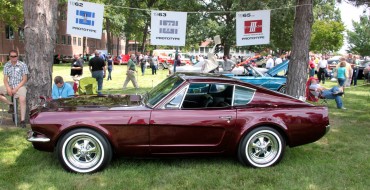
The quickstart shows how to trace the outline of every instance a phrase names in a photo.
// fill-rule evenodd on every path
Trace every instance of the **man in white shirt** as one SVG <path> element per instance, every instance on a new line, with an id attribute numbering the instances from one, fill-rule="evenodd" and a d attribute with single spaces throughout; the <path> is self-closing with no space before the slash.
<path id="1" fill-rule="evenodd" d="M 269 55 L 267 56 L 266 69 L 272 69 L 270 68 L 274 67 L 274 60 L 273 60 L 271 55 Z"/>
<path id="2" fill-rule="evenodd" d="M 322 56 L 322 59 L 319 61 L 318 66 L 319 72 L 318 70 L 317 76 L 320 84 L 321 80 L 322 81 L 324 85 L 325 83 L 325 77 L 327 73 L 328 63 L 327 61 L 328 57 Z"/>
<path id="3" fill-rule="evenodd" d="M 275 63 L 275 65 L 277 65 L 283 62 L 282 58 L 281 57 L 283 56 L 278 56 L 280 57 L 276 58 Z"/>
<path id="4" fill-rule="evenodd" d="M 223 67 L 224 71 L 230 71 L 232 70 L 235 63 L 233 61 L 229 60 L 227 56 L 224 56 L 223 58 L 224 62 L 223 63 Z"/>

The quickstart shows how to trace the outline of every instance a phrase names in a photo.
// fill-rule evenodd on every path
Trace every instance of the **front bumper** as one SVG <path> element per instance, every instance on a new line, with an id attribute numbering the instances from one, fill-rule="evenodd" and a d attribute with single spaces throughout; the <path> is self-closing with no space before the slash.
<path id="1" fill-rule="evenodd" d="M 330 125 L 327 125 L 326 128 L 325 134 L 329 132 L 330 128 Z"/>
<path id="2" fill-rule="evenodd" d="M 32 131 L 28 131 L 27 134 L 27 141 L 32 142 L 41 142 L 45 143 L 46 142 L 50 142 L 50 138 L 48 138 L 40 134 L 38 134 Z"/>

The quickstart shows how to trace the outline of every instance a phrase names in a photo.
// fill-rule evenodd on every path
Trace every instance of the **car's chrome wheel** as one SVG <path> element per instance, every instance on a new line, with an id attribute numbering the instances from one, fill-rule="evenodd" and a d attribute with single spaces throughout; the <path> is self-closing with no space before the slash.
<path id="1" fill-rule="evenodd" d="M 286 94 L 286 86 L 284 85 L 282 86 L 278 89 L 278 92 Z"/>
<path id="2" fill-rule="evenodd" d="M 78 129 L 69 132 L 65 135 L 61 139 L 58 144 L 58 157 L 65 169 L 75 172 L 80 173 L 90 173 L 95 172 L 101 169 L 106 166 L 109 162 L 111 158 L 111 149 L 108 143 L 105 138 L 95 131 L 88 129 Z"/>
<path id="3" fill-rule="evenodd" d="M 285 141 L 282 137 L 279 132 L 272 128 L 268 127 L 260 127 L 262 128 L 257 128 L 253 130 L 244 137 L 239 147 L 239 159 L 242 163 L 250 165 L 254 167 L 266 167 L 271 166 L 279 162 L 283 156 L 285 148 Z"/>

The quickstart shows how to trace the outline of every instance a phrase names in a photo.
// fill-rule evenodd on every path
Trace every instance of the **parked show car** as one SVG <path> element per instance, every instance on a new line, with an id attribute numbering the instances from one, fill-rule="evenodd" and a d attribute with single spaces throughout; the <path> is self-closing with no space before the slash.
<path id="1" fill-rule="evenodd" d="M 188 65 L 178 66 L 176 68 L 176 72 L 181 73 L 204 73 L 204 67 L 208 60 L 204 60 L 206 61 L 202 61 L 193 65 L 187 64 Z M 234 68 L 233 68 L 231 72 L 232 73 L 236 75 L 243 75 L 245 72 L 245 70 L 243 66 L 239 66 Z M 223 73 L 224 71 L 222 67 L 224 60 L 222 59 L 216 59 L 216 60 L 215 64 L 220 67 L 217 68 L 217 72 Z M 258 70 L 259 72 L 264 73 L 268 70 L 267 69 L 254 67 L 254 69 Z M 174 68 L 172 64 L 169 68 L 170 68 L 170 74 L 173 74 L 174 72 Z M 234 61 L 233 64 L 235 65 Z M 230 60 L 229 60 L 229 61 L 233 62 Z"/>
<path id="2" fill-rule="evenodd" d="M 108 96 L 80 97 L 47 101 L 31 111 L 30 120 L 32 131 L 28 131 L 28 141 L 32 142 L 34 148 L 39 150 L 55 152 L 61 164 L 66 170 L 79 173 L 91 173 L 104 169 L 110 161 L 113 155 L 134 156 L 141 157 L 145 156 L 188 155 L 222 155 L 237 156 L 241 164 L 259 168 L 267 167 L 277 164 L 283 157 L 286 146 L 293 147 L 317 141 L 326 134 L 329 129 L 329 122 L 327 106 L 315 106 L 289 96 L 221 75 L 201 74 L 177 74 L 171 76 L 137 100 L 131 96 Z"/>
<path id="3" fill-rule="evenodd" d="M 266 73 L 261 72 L 257 69 L 264 69 L 262 68 L 250 67 L 251 71 L 252 72 L 245 72 L 245 70 L 243 75 L 237 75 L 232 73 L 226 74 L 224 74 L 224 75 L 235 78 L 241 80 L 245 82 L 251 83 L 255 85 L 260 86 L 283 93 L 287 92 L 286 91 L 286 72 L 288 68 L 289 61 L 284 61 L 286 62 L 281 63 L 266 71 Z"/>

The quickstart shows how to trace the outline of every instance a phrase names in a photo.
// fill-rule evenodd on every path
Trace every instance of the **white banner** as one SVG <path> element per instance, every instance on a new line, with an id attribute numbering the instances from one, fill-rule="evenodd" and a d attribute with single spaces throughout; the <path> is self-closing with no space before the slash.
<path id="1" fill-rule="evenodd" d="M 68 3 L 67 27 L 67 34 L 82 36 L 98 39 L 101 39 L 102 35 L 103 18 L 104 10 L 104 4 L 99 4 L 80 1 L 73 0 L 69 0 Z"/>
<path id="2" fill-rule="evenodd" d="M 264 44 L 270 44 L 270 10 L 262 10 L 260 11 L 256 11 L 236 12 L 236 40 L 237 46 L 244 46 Z"/>
<path id="3" fill-rule="evenodd" d="M 181 46 L 185 46 L 186 31 L 187 13 L 185 12 L 180 12 L 158 11 L 151 11 L 151 45 L 162 45 Z"/>

